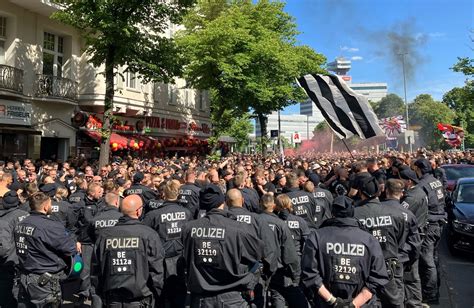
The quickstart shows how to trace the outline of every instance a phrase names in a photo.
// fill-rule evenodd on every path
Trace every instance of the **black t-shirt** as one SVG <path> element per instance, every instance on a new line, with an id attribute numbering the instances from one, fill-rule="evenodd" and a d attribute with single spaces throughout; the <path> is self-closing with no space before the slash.
<path id="1" fill-rule="evenodd" d="M 347 180 L 336 179 L 336 180 L 331 183 L 329 187 L 329 190 L 334 196 L 345 195 L 349 192 L 351 185 L 350 187 L 350 182 Z"/>

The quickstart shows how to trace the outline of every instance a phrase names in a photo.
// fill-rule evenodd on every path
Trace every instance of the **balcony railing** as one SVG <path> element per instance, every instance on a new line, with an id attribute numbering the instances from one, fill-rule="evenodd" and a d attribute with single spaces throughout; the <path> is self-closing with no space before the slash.
<path id="1" fill-rule="evenodd" d="M 0 65 L 0 89 L 10 90 L 22 94 L 23 92 L 23 71 L 17 68 L 5 65 Z"/>
<path id="2" fill-rule="evenodd" d="M 73 100 L 77 100 L 78 87 L 78 83 L 66 78 L 59 77 L 55 76 L 38 74 L 36 79 L 35 86 L 35 96 L 39 97 L 62 98 Z"/>

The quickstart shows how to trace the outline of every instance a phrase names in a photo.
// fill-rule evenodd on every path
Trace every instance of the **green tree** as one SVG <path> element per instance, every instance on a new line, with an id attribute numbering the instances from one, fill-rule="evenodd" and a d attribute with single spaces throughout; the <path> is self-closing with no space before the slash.
<path id="1" fill-rule="evenodd" d="M 405 105 L 402 99 L 398 95 L 394 94 L 389 94 L 383 98 L 376 104 L 376 108 L 374 108 L 374 111 L 379 118 L 384 118 L 402 115 L 405 115 Z"/>
<path id="2" fill-rule="evenodd" d="M 236 143 L 237 149 L 241 150 L 248 144 L 249 140 L 249 135 L 253 130 L 253 126 L 249 114 L 245 114 L 238 118 L 234 118 L 230 126 L 222 134 L 227 134 L 235 139 Z"/>
<path id="3" fill-rule="evenodd" d="M 252 110 L 262 127 L 262 140 L 266 135 L 266 116 L 273 111 L 278 110 L 305 98 L 305 94 L 295 83 L 295 78 L 307 73 L 315 73 L 322 72 L 321 65 L 325 62 L 325 58 L 307 46 L 296 46 L 297 30 L 293 18 L 283 11 L 284 3 L 262 0 L 255 3 L 250 0 L 238 0 L 226 5 L 222 3 L 213 6 L 205 1 L 199 2 L 197 10 L 192 12 L 186 19 L 187 28 L 178 39 L 179 44 L 185 48 L 189 61 L 186 67 L 186 79 L 195 87 L 201 89 L 210 89 L 212 94 L 211 109 L 214 118 L 220 119 L 226 110 L 230 110 L 234 117 Z M 214 124 L 215 134 L 219 134 L 226 128 L 218 122 Z M 266 153 L 266 142 L 262 142 L 262 153 Z M 204 15 L 209 11 L 213 12 L 212 16 Z"/>
<path id="4" fill-rule="evenodd" d="M 102 166 L 108 163 L 110 147 L 109 143 L 113 118 L 114 80 L 118 67 L 127 66 L 126 71 L 139 73 L 144 82 L 153 81 L 172 82 L 174 77 L 181 74 L 183 62 L 181 55 L 173 39 L 169 39 L 162 35 L 168 27 L 168 22 L 178 23 L 185 10 L 194 2 L 190 0 L 164 1 L 148 0 L 61 0 L 62 10 L 55 13 L 52 17 L 57 20 L 78 28 L 85 40 L 86 51 L 89 57 L 89 62 L 98 68 L 103 65 L 106 83 L 104 106 L 104 114 L 99 164 Z"/>
<path id="5" fill-rule="evenodd" d="M 416 125 L 420 126 L 419 135 L 424 143 L 428 146 L 435 149 L 442 148 L 446 148 L 447 146 L 437 128 L 437 123 L 452 123 L 455 117 L 455 113 L 446 105 L 433 99 L 429 94 L 421 94 L 416 97 L 413 103 L 409 105 L 411 118 L 410 121 L 411 125 L 416 126 Z"/>
<path id="6" fill-rule="evenodd" d="M 326 121 L 323 121 L 319 123 L 315 126 L 314 131 L 315 132 L 321 132 L 326 130 L 329 129 L 329 126 Z"/>

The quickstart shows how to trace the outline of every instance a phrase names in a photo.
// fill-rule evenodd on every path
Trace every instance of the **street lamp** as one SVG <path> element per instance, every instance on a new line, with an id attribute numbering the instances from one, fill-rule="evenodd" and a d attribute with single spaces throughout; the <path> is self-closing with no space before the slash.
<path id="1" fill-rule="evenodd" d="M 402 56 L 402 67 L 403 71 L 404 89 L 404 96 L 406 111 L 406 120 L 405 118 L 406 126 L 407 131 L 409 128 L 409 119 L 408 110 L 407 93 L 406 82 L 405 63 L 405 55 L 409 54 L 407 53 L 401 53 L 400 56 Z"/>

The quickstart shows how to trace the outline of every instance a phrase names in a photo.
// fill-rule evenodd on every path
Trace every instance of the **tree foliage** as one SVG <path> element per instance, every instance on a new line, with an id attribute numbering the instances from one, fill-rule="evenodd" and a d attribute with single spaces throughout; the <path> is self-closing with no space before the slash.
<path id="1" fill-rule="evenodd" d="M 242 150 L 248 143 L 249 139 L 249 135 L 253 130 L 253 126 L 251 122 L 250 116 L 249 114 L 245 114 L 238 118 L 233 118 L 229 127 L 223 131 L 223 134 L 226 134 L 232 137 L 236 140 L 236 145 L 239 150 Z"/>
<path id="2" fill-rule="evenodd" d="M 437 123 L 452 123 L 455 117 L 455 114 L 449 107 L 442 103 L 434 100 L 431 95 L 425 94 L 420 94 L 415 98 L 413 103 L 409 105 L 410 117 L 411 117 L 410 122 L 412 126 L 421 126 L 419 133 L 422 143 L 423 143 L 432 148 L 446 148 L 446 144 L 437 128 Z"/>
<path id="3" fill-rule="evenodd" d="M 378 102 L 374 105 L 371 106 L 375 107 L 374 111 L 379 118 L 384 118 L 396 116 L 405 115 L 405 106 L 404 102 L 398 95 L 394 94 L 389 94 Z"/>
<path id="4" fill-rule="evenodd" d="M 109 143 L 111 131 L 111 123 L 113 117 L 114 77 L 119 66 L 127 66 L 126 71 L 138 72 L 144 81 L 155 81 L 172 82 L 174 76 L 179 76 L 182 72 L 183 58 L 173 39 L 168 38 L 162 34 L 166 31 L 170 23 L 179 23 L 182 15 L 194 1 L 188 0 L 167 1 L 145 0 L 61 0 L 62 10 L 55 13 L 52 17 L 57 20 L 75 27 L 79 29 L 85 41 L 85 50 L 89 57 L 89 62 L 98 67 L 105 65 L 104 71 L 106 82 L 106 90 L 104 102 L 104 114 L 100 160 L 101 165 L 107 164 L 109 156 Z"/>
<path id="5" fill-rule="evenodd" d="M 283 11 L 284 3 L 265 0 L 261 0 L 255 3 L 251 0 L 221 1 L 212 4 L 207 1 L 199 1 L 197 9 L 186 17 L 185 24 L 187 28 L 177 41 L 186 51 L 189 61 L 186 67 L 186 78 L 195 88 L 210 89 L 212 94 L 211 110 L 218 120 L 225 110 L 230 110 L 234 116 L 252 111 L 256 114 L 262 128 L 262 136 L 266 135 L 265 119 L 267 115 L 305 97 L 304 93 L 295 83 L 295 78 L 307 73 L 315 73 L 322 72 L 321 65 L 325 62 L 325 58 L 307 46 L 296 45 L 297 28 L 293 18 Z M 218 134 L 224 128 L 218 123 L 214 123 Z"/>

